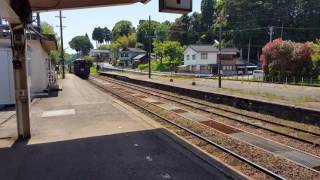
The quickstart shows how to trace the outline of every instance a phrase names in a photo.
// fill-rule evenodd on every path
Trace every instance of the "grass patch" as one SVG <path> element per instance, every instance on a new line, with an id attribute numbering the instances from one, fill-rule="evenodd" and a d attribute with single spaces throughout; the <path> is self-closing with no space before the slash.
<path id="1" fill-rule="evenodd" d="M 151 66 L 152 71 L 167 72 L 170 72 L 172 68 L 171 67 L 171 63 L 169 62 L 164 62 L 161 64 L 158 62 L 153 62 L 152 61 Z M 149 66 L 148 64 L 142 64 L 138 66 L 139 70 L 147 70 Z M 178 66 L 177 64 L 176 67 Z"/>
<path id="2" fill-rule="evenodd" d="M 93 74 L 97 74 L 97 70 L 96 66 L 91 66 L 90 69 L 90 73 Z"/>

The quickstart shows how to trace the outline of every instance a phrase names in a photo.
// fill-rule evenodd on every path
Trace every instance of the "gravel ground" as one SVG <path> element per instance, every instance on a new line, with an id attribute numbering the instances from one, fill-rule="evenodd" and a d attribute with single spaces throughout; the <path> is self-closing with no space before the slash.
<path id="1" fill-rule="evenodd" d="M 262 165 L 267 168 L 289 179 L 319 179 L 319 173 L 316 172 L 303 167 L 285 159 L 274 155 L 271 153 L 234 139 L 220 132 L 210 129 L 203 125 L 198 123 L 181 117 L 173 113 L 169 113 L 162 109 L 156 106 L 149 103 L 144 102 L 139 98 L 121 94 L 121 92 L 117 91 L 120 95 L 125 96 L 127 100 L 133 101 L 158 113 L 179 123 L 180 123 L 196 132 L 208 137 L 213 141 L 235 152 L 240 154 L 245 157 L 257 163 Z"/>

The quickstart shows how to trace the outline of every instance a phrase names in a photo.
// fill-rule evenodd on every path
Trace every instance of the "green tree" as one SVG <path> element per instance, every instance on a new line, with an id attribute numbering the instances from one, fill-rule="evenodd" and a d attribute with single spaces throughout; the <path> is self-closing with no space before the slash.
<path id="1" fill-rule="evenodd" d="M 160 26 L 160 23 L 156 21 L 151 21 L 150 26 L 150 33 L 149 30 L 149 21 L 145 20 L 140 20 L 137 30 L 137 41 L 142 44 L 143 44 L 143 49 L 148 50 L 149 46 L 149 42 L 148 37 L 149 35 L 153 37 L 155 36 L 155 32 L 157 27 Z"/>
<path id="2" fill-rule="evenodd" d="M 106 27 L 102 30 L 104 30 L 104 41 L 106 42 L 110 42 L 112 39 L 112 32 Z"/>
<path id="3" fill-rule="evenodd" d="M 173 41 L 166 41 L 162 42 L 158 40 L 155 40 L 153 43 L 154 47 L 154 51 L 160 58 L 160 64 L 162 64 L 163 59 L 165 59 L 169 61 L 171 63 L 181 64 L 183 60 L 183 56 L 184 48 L 179 42 Z"/>
<path id="4" fill-rule="evenodd" d="M 129 40 L 127 36 L 126 35 L 122 36 L 118 37 L 118 38 L 115 43 L 116 43 L 120 46 L 118 47 L 125 48 L 129 47 Z"/>
<path id="5" fill-rule="evenodd" d="M 61 49 L 60 38 L 56 32 L 54 31 L 54 27 L 50 24 L 46 22 L 42 22 L 41 25 L 42 33 L 45 34 L 50 35 L 54 35 L 57 41 L 58 49 L 50 52 L 50 58 L 54 60 L 57 63 L 59 63 L 61 59 Z M 64 52 L 64 57 L 65 61 L 68 61 L 70 57 L 70 55 L 68 53 Z"/>
<path id="6" fill-rule="evenodd" d="M 98 49 L 103 50 L 111 49 L 111 46 L 113 45 L 109 44 L 105 44 L 98 46 Z"/>
<path id="7" fill-rule="evenodd" d="M 190 15 L 190 25 L 188 35 L 189 33 L 189 44 L 195 44 L 199 42 L 202 34 L 201 16 L 201 14 L 197 12 L 195 12 Z"/>
<path id="8" fill-rule="evenodd" d="M 54 27 L 50 24 L 46 22 L 41 22 L 41 27 L 43 35 L 44 34 L 49 34 L 57 36 L 57 34 L 54 30 Z"/>
<path id="9" fill-rule="evenodd" d="M 255 53 L 261 51 L 261 49 L 269 40 L 268 27 L 274 26 L 273 35 L 274 39 L 279 38 L 288 39 L 299 42 L 313 41 L 320 36 L 320 31 L 315 30 L 312 28 L 320 26 L 320 22 L 318 14 L 320 13 L 320 1 L 316 0 L 310 0 L 306 1 L 298 0 L 266 0 L 262 1 L 242 0 L 221 0 L 216 3 L 217 16 L 224 16 L 227 20 L 222 29 L 229 32 L 223 34 L 223 38 L 235 46 L 244 50 L 243 54 L 247 55 L 248 43 L 251 38 L 252 49 L 251 52 L 251 57 L 256 57 Z M 217 23 L 215 28 L 217 31 Z"/>
<path id="10" fill-rule="evenodd" d="M 105 33 L 104 29 L 103 29 L 99 27 L 95 28 L 94 29 L 92 35 L 92 39 L 96 41 L 101 44 L 104 42 L 105 38 Z"/>
<path id="11" fill-rule="evenodd" d="M 190 17 L 187 15 L 182 15 L 181 17 L 176 19 L 175 21 L 171 26 L 169 34 L 169 40 L 172 41 L 176 41 L 180 42 L 184 45 L 186 45 L 190 44 Z"/>
<path id="12" fill-rule="evenodd" d="M 312 52 L 312 57 L 311 55 L 313 65 L 313 69 L 312 73 L 314 77 L 314 78 L 318 78 L 318 77 L 320 74 L 320 41 L 318 40 L 317 40 L 313 43 L 309 43 L 310 48 L 311 46 Z"/>
<path id="13" fill-rule="evenodd" d="M 87 36 L 77 36 L 73 38 L 69 43 L 70 48 L 71 48 L 78 52 L 81 52 L 82 55 L 87 55 L 93 47 L 93 46 L 90 40 Z"/>
<path id="14" fill-rule="evenodd" d="M 214 23 L 215 9 L 215 0 L 202 0 L 201 3 L 201 24 L 203 31 L 209 31 Z"/>
<path id="15" fill-rule="evenodd" d="M 155 35 L 157 40 L 164 41 L 168 40 L 168 38 L 170 27 L 169 25 L 163 23 L 161 24 L 160 25 L 156 27 L 155 31 Z"/>
<path id="16" fill-rule="evenodd" d="M 160 64 L 163 64 L 163 58 L 165 57 L 164 48 L 163 42 L 159 40 L 155 40 L 153 43 L 153 48 L 154 46 L 153 50 L 154 52 L 157 56 L 158 57 L 160 58 Z"/>
<path id="17" fill-rule="evenodd" d="M 119 38 L 118 37 L 126 35 L 127 36 L 131 33 L 135 31 L 133 26 L 131 22 L 129 21 L 123 20 L 118 22 L 117 22 L 113 28 L 112 31 L 112 37 L 115 39 Z"/>
<path id="18" fill-rule="evenodd" d="M 179 64 L 181 64 L 183 60 L 183 55 L 184 49 L 179 42 L 173 41 L 166 41 L 163 43 L 164 53 L 165 57 L 172 63 Z"/>
<path id="19" fill-rule="evenodd" d="M 132 48 L 135 48 L 137 43 L 137 34 L 136 33 L 132 33 L 130 34 L 129 34 L 128 38 L 128 42 L 129 42 L 128 46 Z"/>

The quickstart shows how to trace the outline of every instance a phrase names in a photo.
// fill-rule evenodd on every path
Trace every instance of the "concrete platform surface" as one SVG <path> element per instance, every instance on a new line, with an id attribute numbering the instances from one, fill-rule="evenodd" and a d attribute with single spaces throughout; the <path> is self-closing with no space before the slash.
<path id="1" fill-rule="evenodd" d="M 109 95 L 102 92 L 86 82 L 72 75 L 67 75 L 65 80 L 61 81 L 64 90 L 56 97 L 47 98 L 36 101 L 32 106 L 31 118 L 32 138 L 27 142 L 16 142 L 16 123 L 14 118 L 0 126 L 1 135 L 0 140 L 0 180 L 53 180 L 92 179 L 96 180 L 103 179 L 115 179 L 119 180 L 134 179 L 138 180 L 147 179 L 157 180 L 168 179 L 194 180 L 207 179 L 227 179 L 224 175 L 217 170 L 198 158 L 188 151 L 160 132 L 159 128 L 156 123 L 144 116 L 138 115 L 136 111 L 120 102 Z"/>

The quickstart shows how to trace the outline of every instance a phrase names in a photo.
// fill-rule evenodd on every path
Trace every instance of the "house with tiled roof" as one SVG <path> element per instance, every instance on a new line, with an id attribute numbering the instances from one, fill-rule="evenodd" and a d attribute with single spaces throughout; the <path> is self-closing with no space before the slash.
<path id="1" fill-rule="evenodd" d="M 100 63 L 106 62 L 110 63 L 112 59 L 113 55 L 112 54 L 112 50 L 110 49 L 94 49 L 90 50 L 90 56 L 94 58 L 95 60 L 95 62 Z"/>
<path id="2" fill-rule="evenodd" d="M 119 60 L 122 65 L 126 67 L 134 67 L 132 66 L 136 63 L 133 61 L 141 60 L 139 59 L 133 59 L 138 56 L 140 57 L 138 58 L 143 58 L 148 53 L 144 50 L 139 48 L 122 48 L 124 49 L 120 49 L 119 54 Z"/>
<path id="3" fill-rule="evenodd" d="M 180 67 L 185 71 L 194 73 L 211 74 L 209 73 L 217 74 L 218 70 L 218 59 L 219 49 L 214 47 L 213 45 L 189 45 L 184 52 L 184 65 Z M 240 52 L 238 49 L 234 48 L 223 48 L 222 51 L 221 58 L 222 70 L 224 75 L 234 74 L 238 71 L 236 71 L 236 66 L 238 65 L 239 61 L 239 56 Z"/>

